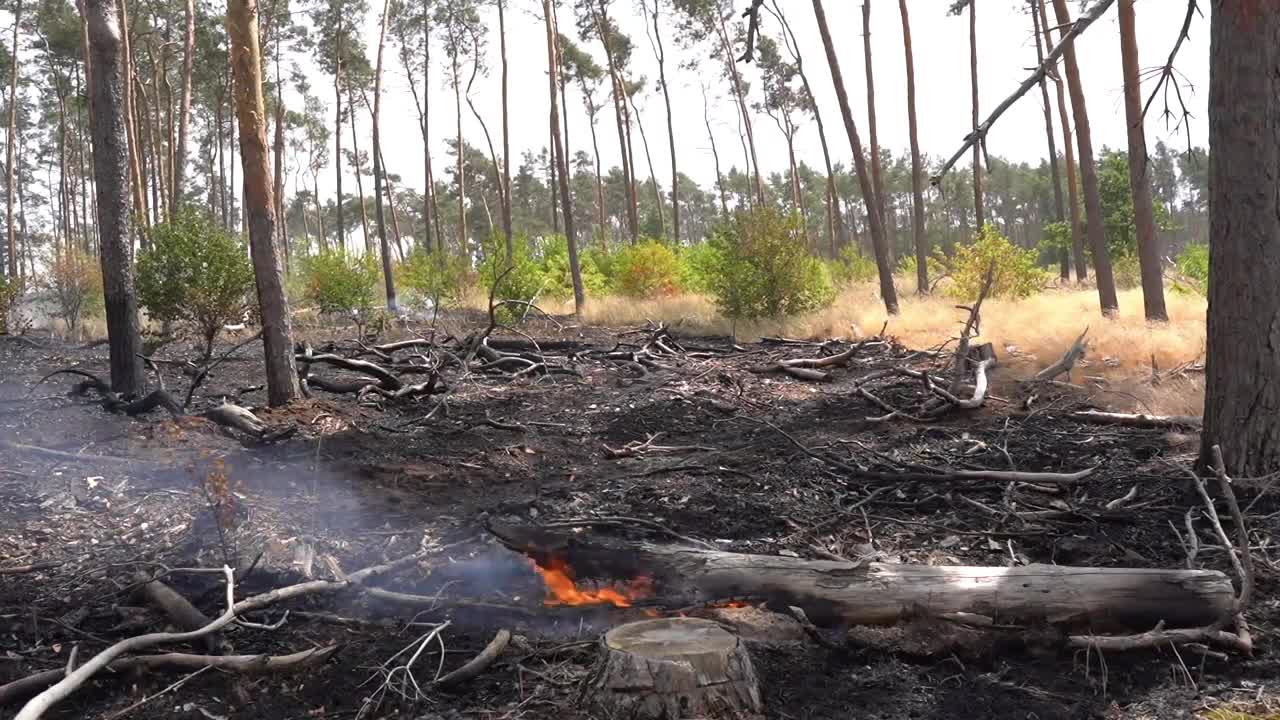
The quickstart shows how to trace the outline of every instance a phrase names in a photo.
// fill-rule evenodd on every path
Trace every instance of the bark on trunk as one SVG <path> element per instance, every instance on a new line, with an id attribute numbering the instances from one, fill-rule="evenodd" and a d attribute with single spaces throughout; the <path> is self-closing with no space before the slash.
<path id="1" fill-rule="evenodd" d="M 553 0 L 543 0 L 547 40 L 549 91 L 551 110 L 550 124 L 555 154 L 559 161 L 559 188 L 564 217 L 565 229 L 575 303 L 575 313 L 580 315 L 583 309 L 584 299 L 584 291 L 580 272 L 569 186 L 567 163 L 559 131 L 560 121 L 559 115 L 560 111 L 557 93 L 560 62 L 558 42 L 558 36 L 552 4 Z"/>
<path id="2" fill-rule="evenodd" d="M 397 296 L 392 266 L 392 260 L 387 237 L 383 195 L 385 184 L 384 176 L 385 168 L 382 161 L 380 123 L 381 93 L 385 39 L 390 4 L 389 0 L 384 1 L 375 66 L 374 93 L 372 115 L 372 132 L 375 192 L 375 217 L 381 255 L 387 311 L 394 313 L 398 310 Z"/>
<path id="3" fill-rule="evenodd" d="M 626 127 L 628 123 L 625 101 L 625 91 L 613 53 L 609 26 L 605 12 L 605 4 L 600 0 L 594 0 L 589 6 L 596 32 L 605 50 L 607 68 L 609 73 L 620 147 L 621 159 L 626 194 L 628 231 L 632 244 L 638 242 L 639 229 L 637 201 L 633 167 L 629 157 Z"/>
<path id="4" fill-rule="evenodd" d="M 1066 222 L 1065 208 L 1052 119 L 1052 107 L 1045 78 L 1041 76 L 1039 82 L 1044 110 L 1045 125 L 1049 156 L 1049 167 L 1054 197 L 1055 221 Z M 1033 28 L 1037 58 L 1037 65 L 1044 65 L 1044 52 L 1041 31 L 1040 17 L 1037 6 L 1042 6 L 1042 0 L 1030 0 L 1030 12 L 1033 22 Z M 1070 279 L 1069 251 L 1064 247 L 1060 253 L 1060 277 L 1064 282 Z"/>
<path id="5" fill-rule="evenodd" d="M 370 234 L 361 167 L 358 137 L 356 126 L 356 119 L 354 95 L 348 87 L 348 97 L 349 121 L 352 137 L 352 165 L 357 185 L 357 196 L 361 222 L 362 238 L 366 253 L 372 255 L 375 251 L 372 234 Z"/>
<path id="6" fill-rule="evenodd" d="M 868 216 L 868 223 L 878 266 L 881 295 L 888 314 L 898 315 L 898 303 L 889 261 L 888 245 L 883 225 L 876 206 L 874 193 L 840 69 L 835 49 L 821 0 L 812 0 L 815 13 L 852 152 L 857 176 Z"/>
<path id="7" fill-rule="evenodd" d="M 94 172 L 97 179 L 97 215 L 100 237 L 100 251 L 109 342 L 112 390 L 123 395 L 138 395 L 144 388 L 143 368 L 138 356 L 142 349 L 138 329 L 137 304 L 133 280 L 130 235 L 127 142 L 125 135 L 124 104 L 121 51 L 121 29 L 118 23 L 118 10 L 115 0 L 84 0 L 82 5 L 89 39 L 89 52 L 93 69 L 90 79 L 89 98 L 93 116 Z"/>
<path id="8" fill-rule="evenodd" d="M 922 295 L 929 294 L 929 284 L 927 263 L 928 255 L 928 244 L 926 235 L 923 193 L 924 175 L 919 148 L 915 94 L 914 62 L 908 11 L 906 0 L 898 0 L 902 24 L 907 80 L 907 93 L 909 132 L 912 166 L 912 215 L 914 244 L 917 268 L 917 293 Z"/>
<path id="9" fill-rule="evenodd" d="M 663 43 L 659 19 L 661 8 L 661 0 L 655 0 L 650 13 L 653 27 L 655 54 L 658 65 L 659 77 L 659 85 L 662 91 L 666 113 L 672 181 L 671 190 L 673 237 L 675 244 L 679 246 L 681 237 L 679 191 L 678 185 L 679 177 L 677 166 L 677 152 L 674 131 L 674 122 L 670 96 L 665 73 L 665 48 Z"/>
<path id="10" fill-rule="evenodd" d="M 870 3 L 865 1 L 862 5 L 864 64 L 866 76 L 868 111 L 868 130 L 872 185 L 875 197 L 875 204 L 886 233 L 886 242 L 889 243 L 882 163 L 879 145 L 875 106 L 875 95 L 871 43 L 870 20 Z"/>
<path id="11" fill-rule="evenodd" d="M 1087 279 L 1087 261 L 1085 257 L 1077 184 L 1077 176 L 1071 123 L 1063 80 L 1059 76 L 1056 62 L 1048 69 L 1055 85 L 1057 106 L 1062 133 L 1067 186 L 1068 217 L 1071 227 L 1071 253 L 1078 283 Z M 1036 0 L 1038 17 L 1046 46 L 1052 47 L 1053 43 L 1051 28 L 1048 22 L 1046 7 L 1047 0 Z"/>
<path id="12" fill-rule="evenodd" d="M 1076 567 L 1037 564 L 1013 567 L 924 566 L 881 563 L 858 563 L 724 552 L 697 547 L 660 545 L 615 539 L 592 534 L 565 535 L 537 528 L 492 525 L 489 530 L 508 547 L 528 555 L 544 567 L 560 565 L 569 567 L 576 578 L 651 578 L 655 602 L 683 606 L 743 598 L 767 602 L 774 607 L 799 606 L 818 625 L 885 625 L 920 616 L 937 617 L 961 613 L 984 616 L 998 624 L 1051 625 L 1065 630 L 1086 628 L 1093 632 L 1148 629 L 1162 621 L 1167 627 L 1200 627 L 1216 621 L 1232 611 L 1236 600 L 1230 579 L 1219 571 Z"/>
<path id="13" fill-rule="evenodd" d="M 969 0 L 969 33 L 971 76 L 971 104 L 972 130 L 977 131 L 979 124 L 978 59 L 976 31 L 976 0 Z M 976 231 L 980 233 L 985 223 L 985 211 L 982 186 L 981 151 L 982 142 L 975 142 L 972 149 L 973 155 L 973 183 Z"/>
<path id="14" fill-rule="evenodd" d="M 508 81 L 509 71 L 507 53 L 505 25 L 505 10 L 506 0 L 496 0 L 499 23 L 501 74 L 502 130 L 503 157 L 502 162 L 502 183 L 501 194 L 504 199 L 502 205 L 502 221 L 508 257 L 512 256 L 514 249 L 511 193 L 509 112 L 508 91 Z"/>
<path id="15" fill-rule="evenodd" d="M 763 207 L 765 203 L 764 188 L 754 141 L 754 134 L 749 109 L 746 103 L 746 95 L 736 61 L 732 42 L 723 15 L 716 9 L 722 57 L 731 81 L 731 88 L 738 106 L 744 132 L 745 141 L 749 149 L 749 158 L 753 175 L 756 202 Z"/>
<path id="16" fill-rule="evenodd" d="M 610 717 L 646 720 L 693 717 L 726 720 L 761 716 L 763 705 L 755 671 L 745 644 L 736 636 L 710 620 L 679 617 L 649 620 L 626 624 L 612 629 L 601 638 L 601 660 L 592 684 L 592 697 Z"/>
<path id="17" fill-rule="evenodd" d="M 1134 207 L 1134 219 L 1143 293 L 1145 316 L 1148 321 L 1166 322 L 1168 318 L 1163 291 L 1162 262 L 1163 253 L 1155 225 L 1149 161 L 1144 130 L 1134 0 L 1120 0 L 1118 5 L 1127 128 L 1129 177 Z"/>
<path id="18" fill-rule="evenodd" d="M 263 322 L 263 339 L 269 403 L 273 406 L 286 404 L 298 396 L 300 391 L 294 357 L 288 301 L 284 292 L 284 280 L 279 249 L 276 242 L 274 188 L 271 176 L 262 85 L 257 0 L 228 0 L 227 28 L 235 77 L 235 101 L 240 130 L 240 144 L 245 188 L 244 199 L 249 221 L 250 251 L 254 266 L 258 300 Z"/>
<path id="19" fill-rule="evenodd" d="M 175 155 L 172 194 L 174 203 L 180 205 L 182 201 L 189 123 L 191 108 L 193 63 L 195 50 L 195 21 L 194 0 L 185 0 L 185 19 L 186 23 L 182 72 L 182 86 L 178 125 L 178 135 L 175 146 Z"/>
<path id="20" fill-rule="evenodd" d="M 18 32 L 21 20 L 22 0 L 17 0 L 14 11 L 11 51 L 10 59 L 11 67 L 9 101 L 9 115 L 7 128 L 6 157 L 5 165 L 7 173 L 6 184 L 6 212 L 8 273 L 10 278 L 18 278 L 18 250 L 14 208 L 16 174 L 14 160 L 17 124 L 17 111 L 16 94 L 19 64 L 18 45 Z"/>
<path id="21" fill-rule="evenodd" d="M 1118 302 L 1105 234 L 1099 182 L 1094 161 L 1089 122 L 1073 41 L 1066 48 L 1063 57 L 1075 122 L 1075 130 L 1080 169 L 1084 194 L 1088 240 L 1093 254 L 1095 275 L 1102 313 L 1109 317 L 1118 312 Z M 1053 0 L 1056 17 L 1063 38 L 1070 32 L 1071 21 L 1065 0 Z"/>
<path id="22" fill-rule="evenodd" d="M 1240 1 L 1215 3 L 1210 21 L 1209 176 L 1210 272 L 1206 359 L 1206 383 L 1203 439 L 1204 461 L 1209 464 L 1211 446 L 1220 444 L 1228 472 L 1237 476 L 1262 476 L 1280 468 L 1280 363 L 1280 266 L 1280 200 L 1275 187 L 1275 169 L 1280 166 L 1280 79 L 1273 70 L 1280 64 L 1280 15 Z"/>
<path id="23" fill-rule="evenodd" d="M 334 128 L 335 154 L 334 158 L 336 189 L 336 216 L 337 220 L 336 241 L 337 247 L 345 251 L 345 227 L 343 203 L 342 173 L 342 97 L 341 82 L 343 55 L 343 32 L 341 19 L 338 19 L 336 40 L 337 54 L 334 60 L 335 65 L 334 80 L 335 104 L 335 123 Z"/>

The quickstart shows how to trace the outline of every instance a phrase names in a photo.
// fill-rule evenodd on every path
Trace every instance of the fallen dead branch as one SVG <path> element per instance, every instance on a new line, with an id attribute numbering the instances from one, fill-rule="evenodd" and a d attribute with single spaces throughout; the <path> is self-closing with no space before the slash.
<path id="1" fill-rule="evenodd" d="M 1077 411 L 1068 415 L 1071 419 L 1092 424 L 1115 425 L 1130 427 L 1160 429 L 1173 429 L 1178 428 L 1197 429 L 1202 426 L 1201 418 L 1193 416 L 1167 416 L 1105 412 L 1101 411 Z"/>
<path id="2" fill-rule="evenodd" d="M 56 567 L 60 566 L 62 562 L 44 562 L 25 565 L 4 567 L 0 567 L 0 575 L 23 574 Z"/>
<path id="3" fill-rule="evenodd" d="M 446 687 L 466 682 L 480 675 L 500 656 L 510 642 L 511 634 L 507 629 L 501 629 L 481 652 L 469 662 L 437 679 L 434 684 L 440 687 Z"/>
<path id="4" fill-rule="evenodd" d="M 653 444 L 661 436 L 661 432 L 649 436 L 645 442 L 632 441 L 620 448 L 613 448 L 605 444 L 604 448 L 606 456 L 613 459 L 619 459 L 644 455 L 649 453 L 666 454 L 679 454 L 697 452 L 714 452 L 716 448 L 692 445 L 667 446 Z"/>
<path id="5" fill-rule="evenodd" d="M 835 366 L 845 367 L 852 359 L 860 347 L 855 345 L 840 353 L 820 358 L 801 358 L 779 361 L 765 365 L 749 368 L 750 372 L 761 374 L 768 373 L 785 373 L 802 380 L 817 381 L 827 381 L 831 379 L 830 373 L 823 372 L 817 369 Z"/>
<path id="6" fill-rule="evenodd" d="M 143 573 L 134 579 L 141 583 L 138 592 L 151 604 L 161 611 L 175 627 L 188 632 L 198 630 L 210 624 L 210 618 L 194 606 L 183 596 L 161 581 L 152 579 Z M 221 643 L 216 634 L 210 633 L 200 639 L 208 653 L 218 652 Z"/>
<path id="7" fill-rule="evenodd" d="M 1033 379 L 1037 381 L 1047 381 L 1056 379 L 1060 375 L 1069 374 L 1079 360 L 1084 357 L 1087 347 L 1084 340 L 1090 328 L 1086 327 L 1084 331 L 1079 335 L 1060 359 L 1051 365 L 1038 372 Z"/>

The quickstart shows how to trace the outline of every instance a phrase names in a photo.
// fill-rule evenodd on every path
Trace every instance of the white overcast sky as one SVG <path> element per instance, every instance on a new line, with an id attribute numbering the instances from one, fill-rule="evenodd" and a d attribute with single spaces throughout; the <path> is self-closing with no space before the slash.
<path id="1" fill-rule="evenodd" d="M 970 126 L 968 18 L 947 16 L 948 0 L 908 0 L 915 58 L 919 130 L 922 152 L 932 156 L 948 156 L 958 148 Z M 667 37 L 668 77 L 671 86 L 680 169 L 708 188 L 714 180 L 714 168 L 703 120 L 702 81 L 711 84 L 712 120 L 723 167 L 743 165 L 737 118 L 718 66 L 707 61 L 699 72 L 678 69 L 675 62 L 696 56 L 677 47 L 673 32 Z M 545 33 L 539 0 L 509 0 L 507 24 L 510 71 L 511 138 L 513 173 L 523 150 L 544 147 L 549 139 Z M 980 111 L 983 118 L 1024 79 L 1036 62 L 1030 19 L 1019 0 L 978 0 Z M 1114 7 L 1076 42 L 1095 148 L 1126 146 L 1118 25 Z M 908 146 L 905 68 L 898 0 L 869 0 L 880 145 L 901 154 Z M 421 138 L 407 80 L 392 48 L 387 49 L 383 107 L 384 154 L 390 171 L 401 175 L 410 186 L 421 187 Z M 780 0 L 796 35 L 827 127 L 834 159 L 849 165 L 850 154 L 810 1 Z M 862 142 L 868 143 L 860 1 L 827 0 L 826 9 Z M 1016 161 L 1036 162 L 1047 154 L 1041 95 L 1035 88 L 1003 115 L 988 138 L 989 152 Z M 1208 18 L 1196 17 L 1176 63 L 1190 112 L 1191 141 L 1198 145 L 1207 144 Z M 1139 0 L 1136 4 L 1141 67 L 1145 70 L 1162 66 L 1177 36 L 1187 6 L 1179 0 Z M 443 140 L 454 132 L 453 99 L 441 73 L 445 53 L 433 50 L 433 75 L 430 86 L 433 152 L 441 179 L 446 160 Z M 666 187 L 669 176 L 665 111 L 654 81 L 639 102 L 659 181 Z M 496 14 L 490 13 L 490 75 L 476 80 L 473 98 L 499 141 L 500 105 Z M 635 42 L 634 73 L 656 79 L 656 67 L 636 0 L 614 2 L 616 20 Z M 786 168 L 785 142 L 771 119 L 762 115 L 753 119 L 761 167 L 767 172 Z M 1159 99 L 1146 122 L 1148 145 L 1162 139 L 1176 148 L 1186 147 L 1185 131 L 1168 128 L 1159 117 Z M 591 147 L 580 95 L 569 93 L 571 151 Z M 619 155 L 611 108 L 600 114 L 599 140 L 605 168 L 616 164 Z M 820 169 L 822 160 L 814 123 L 806 120 L 798 136 L 798 159 Z M 381 0 L 372 0 L 366 30 L 371 56 L 376 45 Z M 464 105 L 464 136 L 476 147 L 484 147 L 479 127 Z M 560 10 L 561 32 L 577 34 L 567 2 Z M 638 132 L 633 134 L 639 177 L 647 176 Z M 776 36 L 777 22 L 765 13 L 763 31 Z M 599 60 L 603 57 L 597 41 L 583 46 Z M 332 170 L 322 181 L 322 192 L 332 193 Z M 362 129 L 361 147 L 367 150 L 367 123 Z M 1144 95 L 1154 81 L 1154 75 L 1144 81 Z M 1069 1 L 1071 11 L 1078 14 L 1080 2 Z M 322 98 L 328 84 L 315 82 Z M 698 48 L 697 57 L 707 58 L 706 48 Z M 754 78 L 754 66 L 743 71 Z"/>

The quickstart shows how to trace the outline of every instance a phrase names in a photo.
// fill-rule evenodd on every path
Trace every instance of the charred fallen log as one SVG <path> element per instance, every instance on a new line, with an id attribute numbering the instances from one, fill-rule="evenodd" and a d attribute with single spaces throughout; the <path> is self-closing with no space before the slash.
<path id="1" fill-rule="evenodd" d="M 1231 583 L 1220 571 L 1073 567 L 1042 565 L 1015 567 L 942 567 L 876 563 L 858 563 L 724 552 L 689 546 L 660 545 L 588 533 L 575 534 L 528 526 L 511 526 L 490 522 L 489 530 L 507 547 L 530 556 L 541 565 L 563 564 L 584 578 L 651 578 L 656 592 L 693 605 L 744 597 L 762 600 L 777 608 L 799 607 L 819 625 L 884 625 L 915 617 L 982 616 L 999 625 L 1034 626 L 1050 625 L 1062 630 L 1087 629 L 1093 633 L 1151 628 L 1160 622 L 1169 627 L 1193 627 L 1209 625 L 1232 612 L 1235 601 Z"/>

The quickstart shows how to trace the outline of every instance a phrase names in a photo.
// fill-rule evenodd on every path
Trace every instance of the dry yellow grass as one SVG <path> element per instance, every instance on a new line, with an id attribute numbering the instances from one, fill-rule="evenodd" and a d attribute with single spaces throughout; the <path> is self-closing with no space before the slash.
<path id="1" fill-rule="evenodd" d="M 1028 374 L 1056 360 L 1087 326 L 1089 346 L 1086 375 L 1106 375 L 1114 391 L 1116 408 L 1173 414 L 1199 414 L 1202 392 L 1199 380 L 1175 380 L 1153 387 L 1149 382 L 1152 360 L 1162 370 L 1202 358 L 1205 339 L 1205 301 L 1201 297 L 1167 293 L 1170 322 L 1150 325 L 1144 319 L 1140 289 L 1120 292 L 1120 314 L 1112 320 L 1101 318 L 1096 290 L 1050 290 L 1023 300 L 992 299 L 984 303 L 980 341 L 993 342 L 998 354 L 1021 374 Z M 966 316 L 953 299 L 942 296 L 919 297 L 903 294 L 899 316 L 888 317 L 873 285 L 862 285 L 847 289 L 827 309 L 781 321 L 738 323 L 737 336 L 746 341 L 770 334 L 813 339 L 874 335 L 888 320 L 887 332 L 911 348 L 937 347 L 958 335 Z M 690 333 L 731 334 L 734 325 L 718 314 L 711 298 L 698 295 L 680 295 L 652 300 L 609 297 L 590 300 L 583 316 L 588 323 L 606 326 L 630 325 L 650 320 Z"/>

